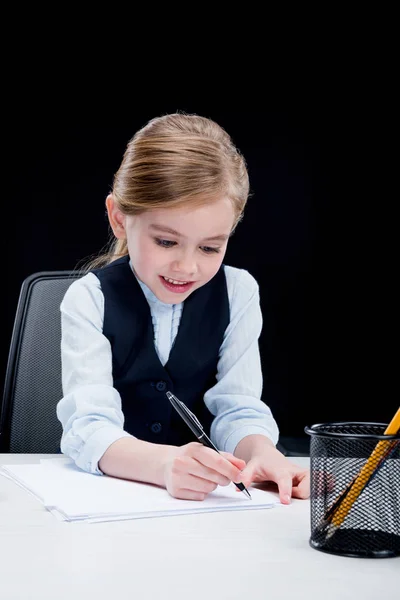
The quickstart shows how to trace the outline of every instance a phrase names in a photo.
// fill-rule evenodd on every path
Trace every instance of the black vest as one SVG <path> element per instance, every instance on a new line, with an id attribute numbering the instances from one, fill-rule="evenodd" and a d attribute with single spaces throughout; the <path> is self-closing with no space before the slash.
<path id="1" fill-rule="evenodd" d="M 170 444 L 179 446 L 195 440 L 194 435 L 172 407 L 165 393 L 168 389 L 185 403 L 198 418 L 208 435 L 213 417 L 202 400 L 206 391 L 215 384 L 220 347 L 230 319 L 229 302 L 224 267 L 220 269 L 210 282 L 193 292 L 185 301 L 177 335 L 166 364 L 162 366 L 155 348 L 153 326 L 149 304 L 129 264 L 129 257 L 125 256 L 100 269 L 92 270 L 100 281 L 105 302 L 103 332 L 111 344 L 113 361 L 112 365 L 114 386 L 120 392 L 125 420 L 124 429 L 140 439 L 156 443 Z"/>

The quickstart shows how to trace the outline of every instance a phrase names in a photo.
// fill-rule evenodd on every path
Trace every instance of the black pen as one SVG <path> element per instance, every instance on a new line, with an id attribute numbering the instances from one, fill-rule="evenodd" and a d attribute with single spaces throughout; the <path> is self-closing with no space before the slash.
<path id="1" fill-rule="evenodd" d="M 219 453 L 217 448 L 206 434 L 201 424 L 195 415 L 190 411 L 186 405 L 170 392 L 167 390 L 166 395 L 177 412 L 185 422 L 195 435 L 199 442 L 208 447 L 213 449 Z M 236 487 L 251 499 L 251 495 L 244 485 L 243 483 L 233 483 Z"/>

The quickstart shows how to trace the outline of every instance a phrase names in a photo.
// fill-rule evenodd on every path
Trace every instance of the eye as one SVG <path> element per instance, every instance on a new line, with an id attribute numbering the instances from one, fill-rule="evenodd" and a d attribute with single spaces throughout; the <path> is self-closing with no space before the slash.
<path id="1" fill-rule="evenodd" d="M 177 244 L 176 243 L 176 242 L 168 240 L 161 239 L 159 238 L 155 238 L 155 243 L 160 246 L 166 248 L 170 248 Z"/>
<path id="2" fill-rule="evenodd" d="M 201 246 L 202 251 L 207 254 L 218 253 L 220 252 L 220 248 L 217 247 Z"/>

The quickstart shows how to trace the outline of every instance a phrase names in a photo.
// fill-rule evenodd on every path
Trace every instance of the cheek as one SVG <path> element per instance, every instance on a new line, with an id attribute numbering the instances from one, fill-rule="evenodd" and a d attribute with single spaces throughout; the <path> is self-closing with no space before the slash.
<path id="1" fill-rule="evenodd" d="M 150 268 L 156 254 L 158 254 L 154 252 L 153 244 L 148 240 L 139 236 L 132 236 L 128 243 L 129 251 L 133 266 L 136 270 L 145 271 Z"/>
<path id="2" fill-rule="evenodd" d="M 210 256 L 206 256 L 202 262 L 202 271 L 207 277 L 211 279 L 218 271 L 221 266 L 224 257 L 224 253 L 220 253 L 215 255 Z"/>
<path id="3" fill-rule="evenodd" d="M 146 240 L 141 244 L 140 251 L 140 262 L 143 268 L 150 270 L 156 270 L 165 266 L 169 261 L 169 257 L 167 252 L 162 248 L 158 246 L 151 240 Z"/>

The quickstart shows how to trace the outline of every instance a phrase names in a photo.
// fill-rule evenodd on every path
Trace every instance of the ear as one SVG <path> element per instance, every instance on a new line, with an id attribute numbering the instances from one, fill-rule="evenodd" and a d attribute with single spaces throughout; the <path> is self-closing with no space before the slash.
<path id="1" fill-rule="evenodd" d="M 109 222 L 114 234 L 117 239 L 126 239 L 125 226 L 125 215 L 121 212 L 113 198 L 112 194 L 109 194 L 106 199 L 106 205 L 108 216 Z"/>

